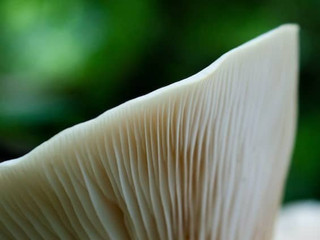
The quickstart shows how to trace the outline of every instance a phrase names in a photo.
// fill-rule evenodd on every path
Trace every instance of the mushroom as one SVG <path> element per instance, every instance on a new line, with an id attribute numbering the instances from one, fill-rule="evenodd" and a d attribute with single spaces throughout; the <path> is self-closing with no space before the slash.
<path id="1" fill-rule="evenodd" d="M 188 78 L 125 103 L 106 112 L 94 119 L 69 128 L 56 135 L 24 156 L 0 164 L 0 239 L 169 239 L 209 239 L 224 240 L 271 239 L 274 221 L 278 209 L 295 135 L 298 61 L 298 26 L 288 23 L 260 36 L 228 52 L 202 71 Z"/>
<path id="2" fill-rule="evenodd" d="M 275 227 L 274 236 L 273 240 L 320 240 L 320 202 L 313 200 L 305 200 L 292 203 L 286 205 L 282 208 L 276 221 Z"/>

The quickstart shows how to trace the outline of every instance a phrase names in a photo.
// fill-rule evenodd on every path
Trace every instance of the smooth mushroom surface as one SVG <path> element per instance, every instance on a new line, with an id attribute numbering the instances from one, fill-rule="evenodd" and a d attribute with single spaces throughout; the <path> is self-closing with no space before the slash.
<path id="1" fill-rule="evenodd" d="M 297 114 L 298 28 L 295 24 L 286 24 L 266 33 L 228 52 L 202 71 L 188 78 L 125 103 L 106 112 L 94 119 L 64 130 L 22 157 L 0 164 L 0 239 L 153 239 L 174 240 L 178 239 L 251 240 L 272 239 L 274 221 L 279 207 L 294 140 Z"/>
<path id="2" fill-rule="evenodd" d="M 273 240 L 320 240 L 320 202 L 313 200 L 308 200 L 300 201 L 287 204 L 282 208 L 276 221 L 275 227 L 274 236 Z"/>

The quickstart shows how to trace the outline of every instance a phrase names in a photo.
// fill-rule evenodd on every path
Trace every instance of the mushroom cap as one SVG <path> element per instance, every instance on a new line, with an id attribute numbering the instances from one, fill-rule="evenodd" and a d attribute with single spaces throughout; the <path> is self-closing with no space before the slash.
<path id="1" fill-rule="evenodd" d="M 228 52 L 202 71 L 188 78 L 125 103 L 106 112 L 94 119 L 66 129 L 39 146 L 23 157 L 0 164 L 0 239 L 147 239 L 242 239 L 271 239 L 274 219 L 278 209 L 294 140 L 296 121 L 298 59 L 298 26 L 289 23 L 266 33 Z"/>

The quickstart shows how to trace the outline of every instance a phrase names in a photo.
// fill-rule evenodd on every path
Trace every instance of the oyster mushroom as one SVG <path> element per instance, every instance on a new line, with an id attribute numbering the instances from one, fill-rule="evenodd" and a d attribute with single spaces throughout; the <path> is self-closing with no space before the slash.
<path id="1" fill-rule="evenodd" d="M 271 239 L 274 219 L 277 212 L 295 135 L 298 61 L 298 26 L 290 24 L 277 28 L 230 51 L 202 71 L 188 78 L 123 104 L 104 113 L 96 118 L 65 130 L 22 157 L 0 164 L 0 239 L 203 239 L 260 239 Z"/>

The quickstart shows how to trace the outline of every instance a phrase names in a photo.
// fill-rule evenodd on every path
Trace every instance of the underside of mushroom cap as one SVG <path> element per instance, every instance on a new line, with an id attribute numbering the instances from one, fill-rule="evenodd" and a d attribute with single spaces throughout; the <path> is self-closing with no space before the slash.
<path id="1" fill-rule="evenodd" d="M 106 112 L 94 119 L 67 129 L 36 148 L 23 157 L 0 164 L 0 239 L 198 239 L 233 240 L 271 239 L 275 214 L 277 212 L 295 135 L 298 61 L 298 29 L 296 25 L 288 24 L 275 29 L 228 52 L 204 70 L 186 79 L 125 103 Z"/>

